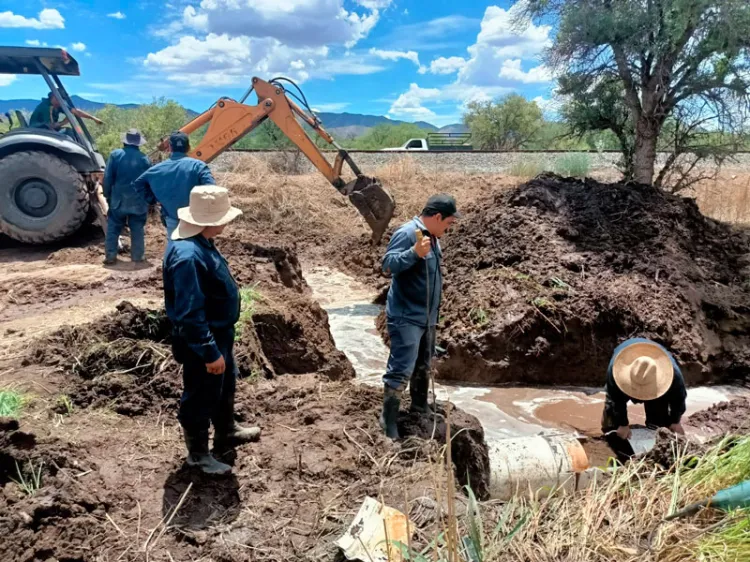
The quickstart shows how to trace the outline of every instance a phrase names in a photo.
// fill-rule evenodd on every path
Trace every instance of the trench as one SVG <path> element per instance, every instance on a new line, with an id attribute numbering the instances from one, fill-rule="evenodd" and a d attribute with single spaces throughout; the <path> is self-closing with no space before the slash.
<path id="1" fill-rule="evenodd" d="M 566 386 L 550 387 L 451 385 L 436 383 L 435 387 L 438 401 L 449 400 L 459 408 L 477 418 L 483 427 L 493 469 L 505 462 L 495 457 L 504 454 L 510 442 L 523 442 L 522 438 L 537 438 L 570 440 L 599 433 L 604 394 L 600 388 Z M 344 352 L 354 367 L 357 380 L 363 384 L 381 386 L 389 352 L 376 329 L 375 321 L 382 308 L 372 303 L 376 295 L 370 288 L 344 273 L 325 267 L 313 267 L 305 270 L 305 278 L 313 292 L 313 296 L 328 313 L 330 330 L 337 348 Z M 750 394 L 748 389 L 730 386 L 689 387 L 686 417 L 715 403 Z M 646 421 L 643 405 L 629 404 L 629 416 L 632 424 L 642 424 Z M 708 438 L 700 429 L 685 426 L 686 432 L 701 440 Z M 592 460 L 592 451 L 587 449 L 590 465 L 602 461 L 601 452 Z M 650 437 L 645 435 L 643 447 L 648 448 Z"/>

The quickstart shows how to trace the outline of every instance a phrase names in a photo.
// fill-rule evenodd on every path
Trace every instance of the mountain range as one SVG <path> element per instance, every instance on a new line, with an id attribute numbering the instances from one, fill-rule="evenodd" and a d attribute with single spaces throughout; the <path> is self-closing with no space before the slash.
<path id="1" fill-rule="evenodd" d="M 397 120 L 393 120 L 383 116 L 349 113 L 317 112 L 318 116 L 327 130 L 336 136 L 342 138 L 351 138 L 361 136 L 371 128 L 384 123 L 393 124 L 401 124 L 406 122 Z M 0 114 L 15 110 L 22 110 L 27 113 L 31 112 L 41 100 L 37 99 L 16 99 L 14 100 L 0 100 Z M 108 105 L 112 105 L 125 109 L 137 109 L 137 104 L 109 104 L 85 99 L 73 94 L 72 99 L 75 106 L 87 112 L 97 111 Z M 458 123 L 449 125 L 439 128 L 429 123 L 422 121 L 412 123 L 429 132 L 466 132 L 467 128 L 462 124 Z M 199 113 L 188 109 L 189 116 L 193 117 Z"/>

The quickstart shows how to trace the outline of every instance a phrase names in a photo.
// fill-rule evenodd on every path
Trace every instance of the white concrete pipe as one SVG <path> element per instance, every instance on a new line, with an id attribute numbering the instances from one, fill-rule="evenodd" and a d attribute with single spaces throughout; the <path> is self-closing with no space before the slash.
<path id="1" fill-rule="evenodd" d="M 545 494 L 554 488 L 563 487 L 572 491 L 578 488 L 579 475 L 587 471 L 589 463 L 586 453 L 577 439 L 569 435 L 560 435 L 544 436 L 538 436 L 496 440 L 488 444 L 491 474 L 490 483 L 490 494 L 493 499 L 508 500 L 515 495 L 533 493 Z M 587 483 L 591 479 L 583 478 Z"/>

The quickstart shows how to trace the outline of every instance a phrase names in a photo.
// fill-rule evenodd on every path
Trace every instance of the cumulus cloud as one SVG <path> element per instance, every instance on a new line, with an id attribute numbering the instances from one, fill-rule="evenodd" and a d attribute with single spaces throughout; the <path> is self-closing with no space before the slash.
<path id="1" fill-rule="evenodd" d="M 26 40 L 25 43 L 26 45 L 34 47 L 47 46 L 47 44 L 43 43 L 38 40 Z"/>
<path id="2" fill-rule="evenodd" d="M 522 68 L 522 61 L 519 59 L 510 59 L 503 62 L 499 75 L 502 78 L 529 84 L 532 83 L 545 83 L 551 81 L 553 77 L 551 71 L 543 65 L 536 66 L 525 72 Z"/>
<path id="3" fill-rule="evenodd" d="M 354 0 L 357 4 L 369 9 L 386 9 L 392 4 L 392 0 Z"/>
<path id="4" fill-rule="evenodd" d="M 467 61 L 462 57 L 453 56 L 451 57 L 440 57 L 432 61 L 429 66 L 424 66 L 420 67 L 419 72 L 421 74 L 429 73 L 441 75 L 452 74 L 458 72 L 465 66 Z"/>
<path id="5" fill-rule="evenodd" d="M 392 117 L 398 117 L 414 119 L 426 119 L 436 116 L 435 112 L 423 106 L 424 102 L 430 100 L 438 100 L 443 94 L 440 89 L 434 88 L 421 88 L 415 83 L 411 83 L 408 91 L 400 95 L 393 103 L 387 114 Z"/>
<path id="6" fill-rule="evenodd" d="M 5 86 L 7 86 L 11 84 L 16 80 L 17 76 L 14 74 L 0 74 L 0 87 Z"/>
<path id="7" fill-rule="evenodd" d="M 371 48 L 369 53 L 374 56 L 381 59 L 395 61 L 403 59 L 412 61 L 415 65 L 420 66 L 419 57 L 417 52 L 413 51 L 382 50 L 381 49 Z"/>
<path id="8" fill-rule="evenodd" d="M 116 19 L 121 20 L 126 19 L 126 15 L 122 12 L 120 11 L 119 11 L 107 14 L 107 17 Z"/>
<path id="9" fill-rule="evenodd" d="M 0 28 L 22 28 L 45 29 L 64 29 L 64 18 L 57 9 L 44 9 L 38 13 L 38 18 L 28 18 L 14 13 L 10 11 L 0 12 Z"/>
<path id="10" fill-rule="evenodd" d="M 86 51 L 86 47 L 87 48 L 85 44 L 81 42 L 76 42 L 71 44 L 71 50 L 78 52 L 82 52 Z"/>

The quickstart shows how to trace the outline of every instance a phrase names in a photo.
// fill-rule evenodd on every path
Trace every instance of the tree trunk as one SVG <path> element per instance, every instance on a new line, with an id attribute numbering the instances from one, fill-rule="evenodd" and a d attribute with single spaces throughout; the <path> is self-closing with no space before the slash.
<path id="1" fill-rule="evenodd" d="M 655 165 L 657 153 L 657 142 L 660 126 L 651 119 L 642 119 L 636 124 L 636 132 L 634 158 L 633 166 L 634 170 L 634 180 L 639 183 L 652 185 L 653 178 L 655 171 Z"/>

